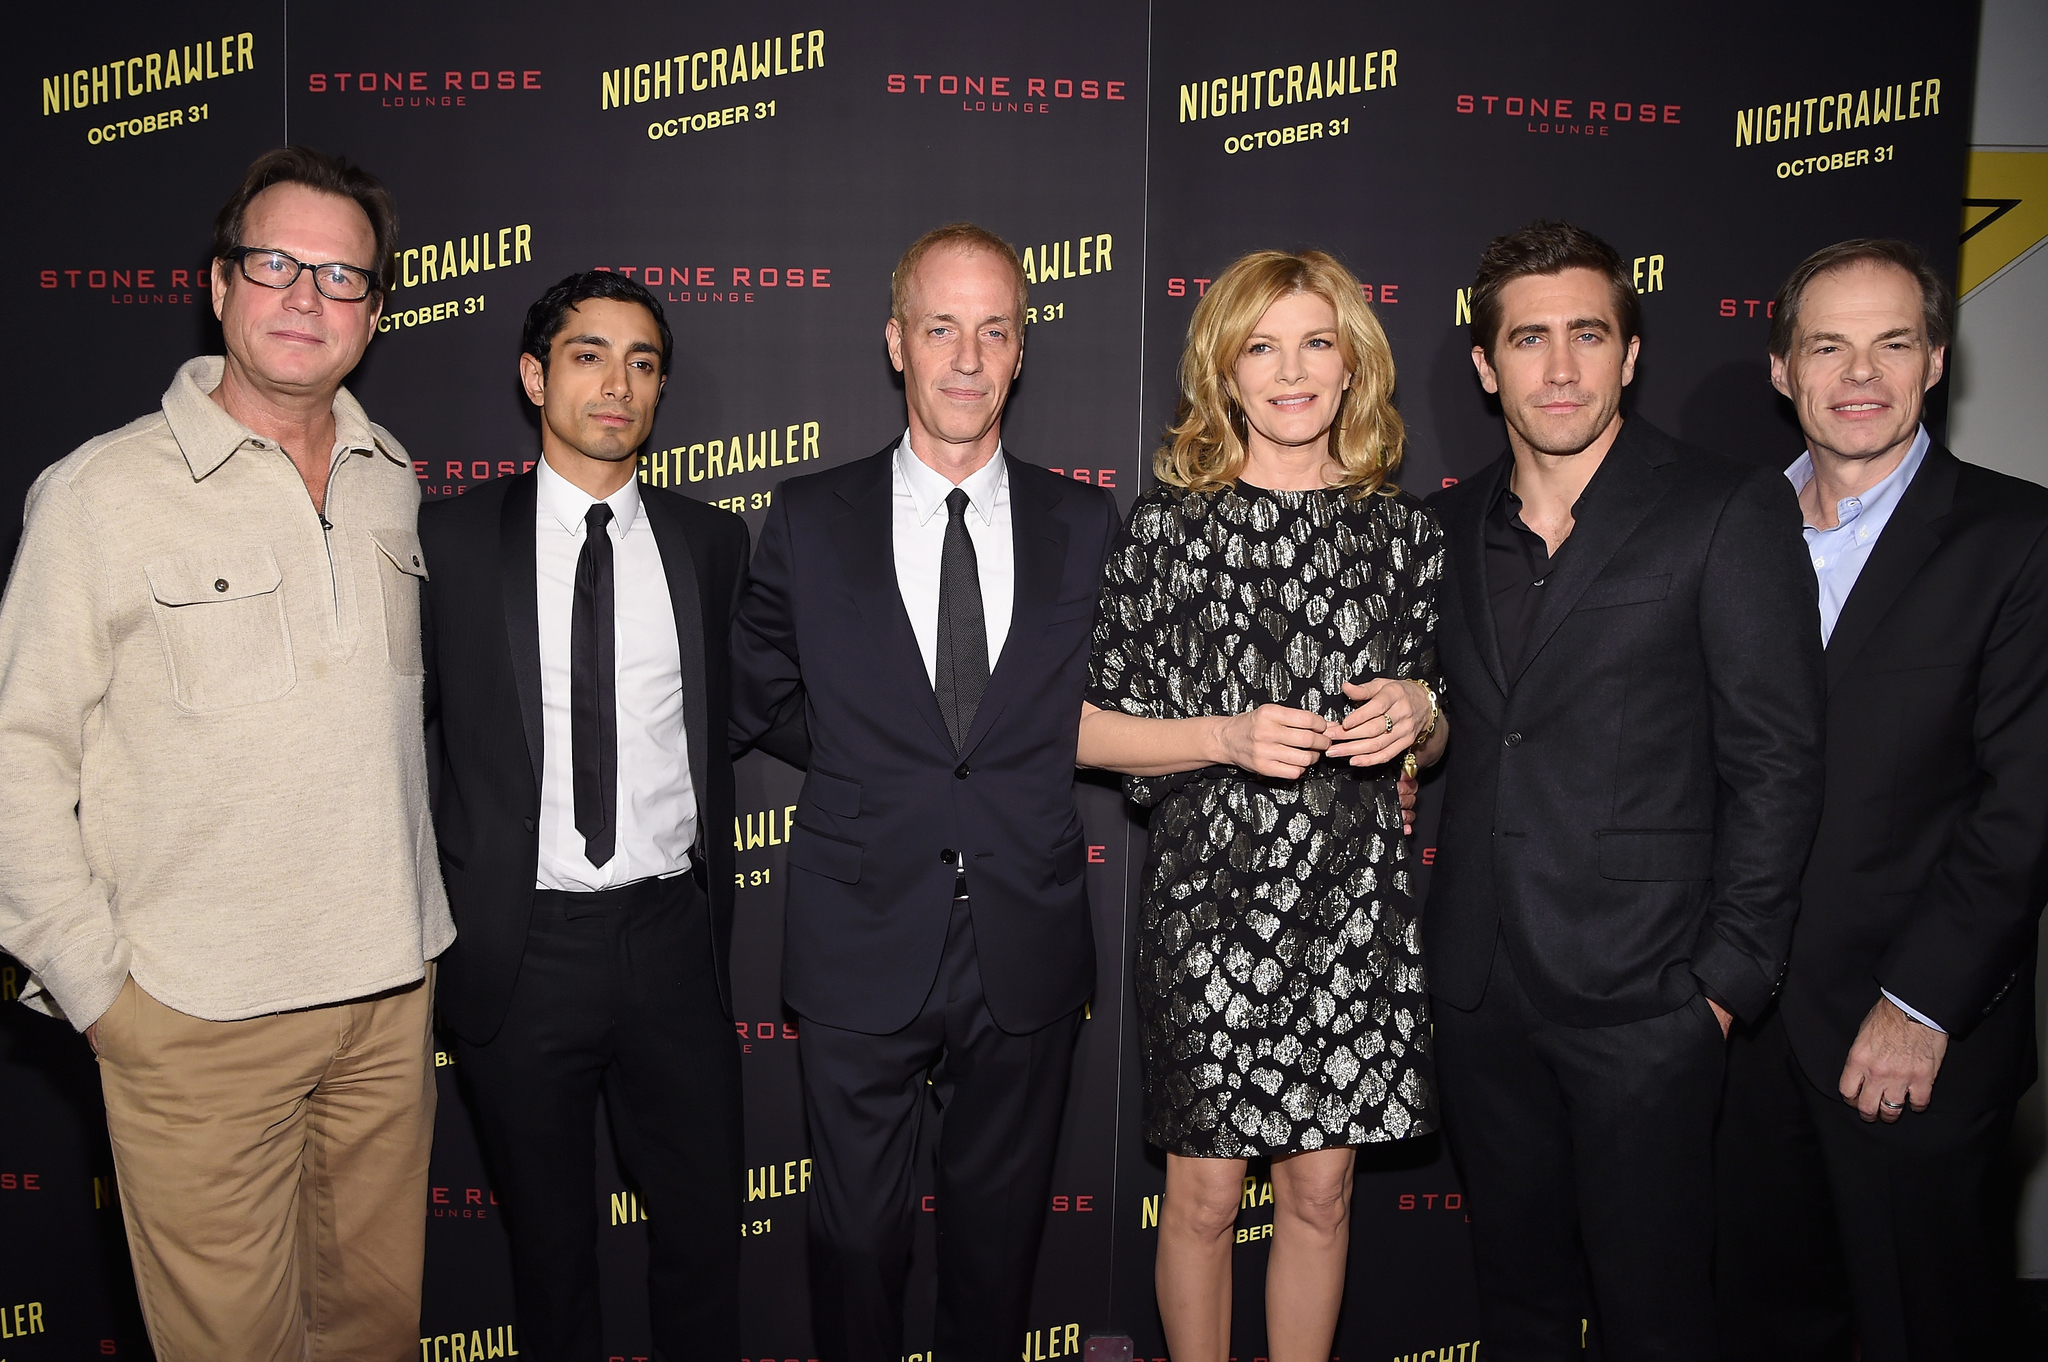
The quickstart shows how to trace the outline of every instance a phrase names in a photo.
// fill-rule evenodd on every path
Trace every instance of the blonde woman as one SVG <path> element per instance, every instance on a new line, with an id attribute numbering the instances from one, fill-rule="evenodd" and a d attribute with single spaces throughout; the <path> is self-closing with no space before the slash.
<path id="1" fill-rule="evenodd" d="M 1123 772 L 1129 797 L 1152 809 L 1137 971 L 1147 1138 L 1168 1152 L 1155 1282 L 1174 1362 L 1221 1362 L 1229 1355 L 1232 1234 L 1247 1158 L 1270 1158 L 1276 1205 L 1267 1283 L 1268 1355 L 1276 1362 L 1327 1362 L 1343 1290 L 1354 1145 L 1413 1137 L 1435 1128 L 1425 991 L 1397 787 L 1405 756 L 1433 763 L 1447 740 L 1434 643 L 1442 536 L 1431 513 L 1390 483 L 1404 444 L 1389 347 L 1353 276 L 1327 254 L 1262 252 L 1235 261 L 1197 304 L 1182 361 L 1180 411 L 1154 466 L 1161 485 L 1139 500 L 1107 563 L 1079 741 L 1080 764 Z"/>

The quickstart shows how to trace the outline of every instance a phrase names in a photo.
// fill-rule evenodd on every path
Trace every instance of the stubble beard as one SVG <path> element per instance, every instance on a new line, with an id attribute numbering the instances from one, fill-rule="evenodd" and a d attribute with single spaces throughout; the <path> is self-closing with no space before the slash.
<path id="1" fill-rule="evenodd" d="M 1566 457 L 1584 452 L 1611 424 L 1618 410 L 1618 399 L 1598 406 L 1583 408 L 1567 430 L 1549 422 L 1539 415 L 1526 420 L 1516 420 L 1512 414 L 1507 417 L 1522 440 L 1538 453 L 1555 457 Z"/>

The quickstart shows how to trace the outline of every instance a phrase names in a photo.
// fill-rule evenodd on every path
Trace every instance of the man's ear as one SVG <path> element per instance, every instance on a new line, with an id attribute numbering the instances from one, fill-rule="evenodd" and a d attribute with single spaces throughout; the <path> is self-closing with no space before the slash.
<path id="1" fill-rule="evenodd" d="M 1640 336 L 1630 337 L 1622 371 L 1622 384 L 1627 387 L 1632 381 L 1640 350 Z"/>
<path id="2" fill-rule="evenodd" d="M 898 320 L 892 316 L 885 325 L 885 340 L 890 359 L 895 370 L 899 372 L 905 371 L 902 353 L 902 329 Z"/>
<path id="3" fill-rule="evenodd" d="M 1770 382 L 1777 392 L 1789 399 L 1793 396 L 1789 380 L 1789 367 L 1788 358 L 1784 356 L 1772 355 L 1770 359 Z"/>
<path id="4" fill-rule="evenodd" d="M 1490 363 L 1483 347 L 1475 346 L 1471 350 L 1471 359 L 1485 391 L 1491 394 L 1498 394 L 1500 389 L 1497 377 Z"/>
<path id="5" fill-rule="evenodd" d="M 1945 371 L 1946 346 L 1933 347 L 1930 358 L 1929 370 L 1923 391 L 1929 390 L 1940 381 Z"/>
<path id="6" fill-rule="evenodd" d="M 539 360 L 531 354 L 523 353 L 519 357 L 521 383 L 530 401 L 536 406 L 544 406 L 546 380 L 544 371 Z"/>

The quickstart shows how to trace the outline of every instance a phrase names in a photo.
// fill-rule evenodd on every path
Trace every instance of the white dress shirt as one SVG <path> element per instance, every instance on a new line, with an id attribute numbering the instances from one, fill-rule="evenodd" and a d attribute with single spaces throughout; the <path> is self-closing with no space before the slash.
<path id="1" fill-rule="evenodd" d="M 948 517 L 945 501 L 955 485 L 915 457 L 906 432 L 895 453 L 893 479 L 893 556 L 900 593 L 929 677 L 935 686 L 941 560 Z M 990 461 L 959 484 L 971 501 L 963 518 L 975 550 L 987 638 L 988 664 L 993 673 L 1006 639 L 1013 611 L 1015 567 L 1006 458 L 1000 446 Z"/>
<path id="2" fill-rule="evenodd" d="M 1858 497 L 1843 498 L 1836 503 L 1836 525 L 1826 530 L 1807 524 L 1804 531 L 1808 553 L 1816 573 L 1819 590 L 1821 632 L 1825 647 L 1862 571 L 1904 493 L 1923 463 L 1932 442 L 1923 425 L 1898 467 Z M 1816 474 L 1810 451 L 1805 451 L 1784 473 L 1797 491 L 1802 492 Z M 1946 1029 L 1884 987 L 1880 993 L 1913 1020 L 1939 1032 Z"/>
<path id="3" fill-rule="evenodd" d="M 590 864 L 575 819 L 570 648 L 576 571 L 586 532 L 585 516 L 596 501 L 541 460 L 537 467 L 536 568 L 544 743 L 536 888 L 581 892 L 607 889 L 688 869 L 697 831 L 697 807 L 688 760 L 677 631 L 664 566 L 634 478 L 605 500 L 614 515 L 607 530 L 613 541 L 618 824 L 613 855 L 603 868 Z"/>

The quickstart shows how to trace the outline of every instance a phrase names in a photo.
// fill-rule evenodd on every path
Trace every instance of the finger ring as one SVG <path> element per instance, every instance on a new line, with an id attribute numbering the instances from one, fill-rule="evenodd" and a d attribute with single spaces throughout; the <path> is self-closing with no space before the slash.
<path id="1" fill-rule="evenodd" d="M 1394 730 L 1395 722 L 1390 713 L 1385 716 L 1385 732 L 1390 733 Z"/>
<path id="2" fill-rule="evenodd" d="M 1879 1105 L 1887 1110 L 1896 1111 L 1903 1111 L 1905 1108 L 1905 1104 L 1891 1101 L 1881 1098 Z"/>

